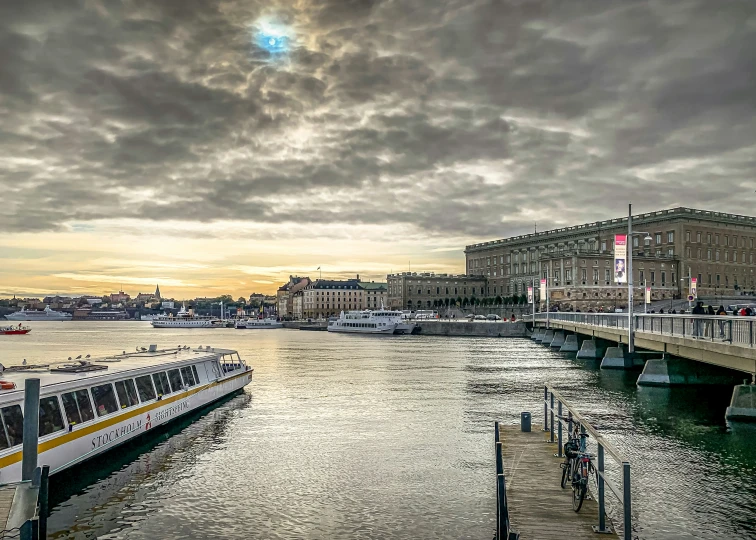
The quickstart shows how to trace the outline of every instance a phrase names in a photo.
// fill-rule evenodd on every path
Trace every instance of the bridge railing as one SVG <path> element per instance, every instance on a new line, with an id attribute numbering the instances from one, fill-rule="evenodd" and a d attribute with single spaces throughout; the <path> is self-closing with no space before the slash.
<path id="1" fill-rule="evenodd" d="M 740 346 L 751 347 L 756 346 L 756 317 L 718 316 L 671 314 L 642 314 L 633 315 L 635 333 L 643 333 L 660 334 L 678 337 L 727 343 Z M 628 315 L 624 313 L 593 313 L 557 312 L 548 314 L 548 320 L 569 322 L 599 327 L 628 329 Z M 537 313 L 535 319 L 540 322 L 546 321 L 547 317 L 545 313 Z"/>
<path id="2" fill-rule="evenodd" d="M 550 384 L 545 384 L 544 389 L 544 431 L 550 432 L 550 442 L 558 442 L 558 457 L 564 457 L 564 442 L 563 431 L 565 427 L 568 434 L 572 433 L 575 426 L 583 433 L 587 433 L 598 448 L 597 456 L 591 458 L 596 471 L 597 481 L 598 525 L 593 527 L 595 533 L 607 533 L 611 532 L 606 522 L 606 503 L 605 498 L 607 486 L 622 507 L 623 525 L 622 540 L 632 540 L 632 513 L 630 463 L 609 441 L 605 440 L 591 424 Z M 608 454 L 621 468 L 621 482 L 618 487 L 606 476 L 605 459 Z M 555 441 L 555 431 L 557 437 Z"/>
<path id="3" fill-rule="evenodd" d="M 512 529 L 509 517 L 508 504 L 506 490 L 506 483 L 503 465 L 503 453 L 499 422 L 495 421 L 495 448 L 496 470 L 496 499 L 497 503 L 496 522 L 496 531 L 494 540 L 519 540 L 519 534 Z"/>

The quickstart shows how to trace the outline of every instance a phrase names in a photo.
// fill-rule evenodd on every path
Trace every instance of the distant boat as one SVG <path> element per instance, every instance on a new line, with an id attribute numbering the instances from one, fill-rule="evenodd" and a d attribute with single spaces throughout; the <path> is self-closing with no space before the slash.
<path id="1" fill-rule="evenodd" d="M 4 327 L 0 326 L 0 335 L 14 335 L 27 334 L 32 330 L 29 326 L 23 326 L 20 324 L 17 326 L 6 326 Z"/>
<path id="2" fill-rule="evenodd" d="M 6 320 L 21 321 L 57 321 L 72 320 L 72 315 L 67 313 L 55 311 L 46 306 L 44 310 L 26 310 L 23 308 L 19 311 L 5 316 Z"/>
<path id="3" fill-rule="evenodd" d="M 411 334 L 415 326 L 413 323 L 409 323 L 402 319 L 402 311 L 394 311 L 382 309 L 377 311 L 369 311 L 371 310 L 341 312 L 339 319 L 330 319 L 327 330 L 330 332 L 349 333 L 372 334 Z"/>
<path id="4" fill-rule="evenodd" d="M 200 316 L 196 315 L 192 312 L 187 312 L 184 304 L 175 317 L 171 314 L 167 315 L 159 315 L 153 318 L 151 323 L 154 328 L 199 328 L 224 327 L 225 323 L 216 317 L 204 316 Z"/>
<path id="5" fill-rule="evenodd" d="M 274 329 L 283 328 L 283 323 L 280 322 L 273 318 L 268 318 L 264 319 L 250 319 L 237 321 L 235 325 L 236 329 Z"/>

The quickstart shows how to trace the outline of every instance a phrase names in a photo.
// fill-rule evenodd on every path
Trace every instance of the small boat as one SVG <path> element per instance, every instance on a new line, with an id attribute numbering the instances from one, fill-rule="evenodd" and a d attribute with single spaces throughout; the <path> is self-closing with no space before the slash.
<path id="1" fill-rule="evenodd" d="M 55 474 L 117 447 L 141 435 L 148 435 L 156 428 L 206 406 L 238 391 L 251 382 L 253 371 L 240 357 L 237 351 L 210 347 L 192 349 L 186 347 L 158 350 L 156 346 L 98 359 L 86 359 L 42 365 L 0 366 L 0 427 L 0 477 L 4 484 L 21 481 L 24 410 L 24 386 L 30 372 L 40 381 L 39 418 L 39 463 L 50 464 L 50 474 Z"/>
<path id="2" fill-rule="evenodd" d="M 27 326 L 23 326 L 20 324 L 17 326 L 10 326 L 0 327 L 0 335 L 14 335 L 27 334 L 31 331 L 31 327 Z"/>
<path id="3" fill-rule="evenodd" d="M 267 318 L 265 319 L 250 319 L 237 321 L 235 327 L 237 329 L 274 329 L 283 328 L 283 323 L 273 318 Z"/>

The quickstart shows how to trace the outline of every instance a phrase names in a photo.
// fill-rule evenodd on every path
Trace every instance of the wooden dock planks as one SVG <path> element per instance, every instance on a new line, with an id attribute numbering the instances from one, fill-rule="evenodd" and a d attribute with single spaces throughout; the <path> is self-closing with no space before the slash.
<path id="1" fill-rule="evenodd" d="M 569 540 L 615 538 L 615 535 L 601 535 L 593 532 L 592 526 L 598 524 L 598 504 L 593 500 L 586 500 L 580 512 L 576 513 L 572 508 L 572 492 L 570 488 L 562 489 L 560 483 L 562 470 L 559 465 L 564 459 L 555 457 L 557 446 L 547 442 L 548 434 L 538 431 L 526 433 L 521 431 L 519 426 L 501 426 L 500 430 L 510 519 L 513 527 L 520 535 L 521 540 Z"/>
<path id="2" fill-rule="evenodd" d="M 16 490 L 16 485 L 5 485 L 0 487 L 0 531 L 5 530 L 7 523 L 12 503 Z"/>

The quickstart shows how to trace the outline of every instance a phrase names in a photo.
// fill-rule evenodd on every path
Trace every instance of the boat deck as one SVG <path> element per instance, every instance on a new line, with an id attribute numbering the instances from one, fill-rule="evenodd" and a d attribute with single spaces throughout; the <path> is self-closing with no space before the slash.
<path id="1" fill-rule="evenodd" d="M 592 525 L 597 523 L 598 504 L 592 499 L 586 499 L 579 514 L 573 511 L 571 489 L 561 489 L 560 483 L 562 470 L 559 465 L 564 459 L 555 457 L 556 445 L 548 442 L 547 435 L 540 431 L 522 432 L 519 426 L 501 426 L 500 431 L 509 515 L 512 526 L 520 535 L 520 540 L 561 540 L 568 538 L 575 540 L 604 537 L 593 532 Z"/>
<path id="2" fill-rule="evenodd" d="M 107 370 L 73 373 L 51 372 L 47 369 L 27 369 L 19 371 L 9 371 L 8 368 L 18 366 L 6 366 L 2 374 L 2 379 L 16 384 L 16 390 L 2 392 L 3 397 L 16 394 L 23 400 L 24 381 L 28 378 L 39 378 L 42 386 L 45 386 L 85 379 L 107 378 L 111 374 L 152 366 L 157 363 L 164 364 L 189 360 L 200 361 L 215 358 L 220 354 L 236 354 L 236 351 L 225 349 L 208 347 L 201 349 L 179 348 L 160 350 L 151 352 L 147 350 L 113 355 L 106 357 L 71 359 L 51 359 L 49 366 L 54 367 L 64 364 L 76 363 L 82 360 L 96 364 L 107 365 Z"/>

